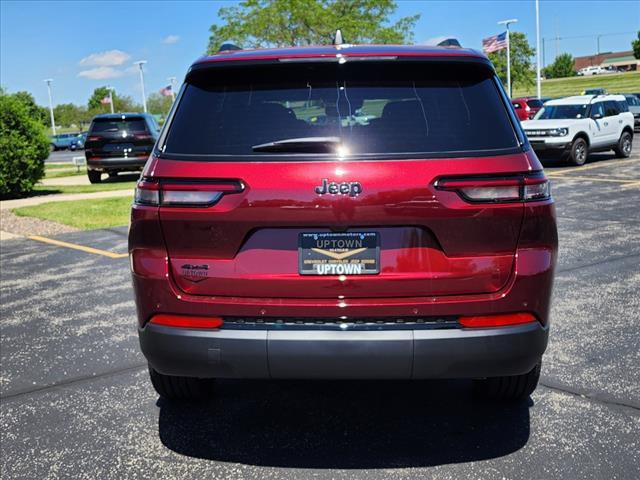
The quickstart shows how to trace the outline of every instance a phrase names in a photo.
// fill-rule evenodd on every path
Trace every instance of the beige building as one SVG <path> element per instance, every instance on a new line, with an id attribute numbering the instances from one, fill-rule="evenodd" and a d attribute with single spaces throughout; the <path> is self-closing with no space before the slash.
<path id="1" fill-rule="evenodd" d="M 640 70 L 640 61 L 633 56 L 633 51 L 623 51 L 621 52 L 612 52 L 580 57 L 576 57 L 574 60 L 574 67 L 576 71 L 589 66 L 602 66 L 604 67 L 613 66 L 623 70 L 633 71 Z"/>

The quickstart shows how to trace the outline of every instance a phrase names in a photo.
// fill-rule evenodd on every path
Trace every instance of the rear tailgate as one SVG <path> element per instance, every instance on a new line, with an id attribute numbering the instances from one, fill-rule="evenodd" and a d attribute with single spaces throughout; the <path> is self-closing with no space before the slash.
<path id="1" fill-rule="evenodd" d="M 436 296 L 497 292 L 510 278 L 523 214 L 522 202 L 474 204 L 463 200 L 456 192 L 435 189 L 435 181 L 444 176 L 500 175 L 527 172 L 532 168 L 521 147 L 524 137 L 490 64 L 484 58 L 431 58 L 339 61 L 335 59 L 291 59 L 243 66 L 241 61 L 220 68 L 208 63 L 191 70 L 159 145 L 159 157 L 148 163 L 143 175 L 159 182 L 236 182 L 245 188 L 240 192 L 226 194 L 209 207 L 161 205 L 159 214 L 174 282 L 183 291 L 195 295 L 271 298 L 343 298 Z M 376 273 L 364 275 L 300 274 L 299 242 L 302 234 L 333 232 L 372 234 L 379 243 L 379 264 Z"/>
<path id="2" fill-rule="evenodd" d="M 169 257 L 171 274 L 178 287 L 188 294 L 237 297 L 312 298 L 404 297 L 468 294 L 495 292 L 505 285 L 510 276 L 523 214 L 523 203 L 481 205 L 466 203 L 454 192 L 436 190 L 433 182 L 445 172 L 451 175 L 470 175 L 478 172 L 511 173 L 518 164 L 523 172 L 530 167 L 525 154 L 492 158 L 440 159 L 394 162 L 339 162 L 295 163 L 291 162 L 243 163 L 192 162 L 162 160 L 151 166 L 157 178 L 186 179 L 183 172 L 197 173 L 198 179 L 239 180 L 246 186 L 243 192 L 224 196 L 215 206 L 195 208 L 160 207 L 160 217 Z M 299 275 L 299 237 L 302 232 L 332 232 L 377 232 L 380 244 L 380 273 L 375 275 Z M 345 195 L 318 195 L 314 189 L 325 179 L 361 183 L 363 192 L 356 197 Z"/>

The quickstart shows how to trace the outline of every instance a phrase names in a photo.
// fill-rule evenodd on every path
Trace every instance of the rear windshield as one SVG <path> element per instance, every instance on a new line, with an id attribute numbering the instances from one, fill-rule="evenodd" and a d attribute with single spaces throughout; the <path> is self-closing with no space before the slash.
<path id="1" fill-rule="evenodd" d="M 90 133 L 108 133 L 131 132 L 147 132 L 146 122 L 143 118 L 135 117 L 123 119 L 114 119 L 100 118 L 94 119 L 90 129 Z"/>
<path id="2" fill-rule="evenodd" d="M 532 108 L 539 108 L 543 106 L 543 102 L 540 100 L 536 99 L 532 99 L 527 101 L 528 106 Z"/>
<path id="3" fill-rule="evenodd" d="M 512 150 L 519 145 L 510 119 L 490 69 L 483 65 L 410 62 L 354 62 L 341 65 L 334 63 L 307 63 L 205 71 L 193 73 L 185 88 L 164 142 L 163 152 L 168 155 L 259 157 L 322 152 L 303 148 L 310 142 L 322 143 L 328 139 L 339 146 L 343 155 L 357 157 L 397 154 L 455 155 Z M 260 149 L 261 144 L 291 141 L 279 150 Z"/>

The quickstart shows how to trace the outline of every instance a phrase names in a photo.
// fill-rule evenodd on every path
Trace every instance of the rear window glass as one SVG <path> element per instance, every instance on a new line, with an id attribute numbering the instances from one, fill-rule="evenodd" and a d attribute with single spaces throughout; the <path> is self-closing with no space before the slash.
<path id="1" fill-rule="evenodd" d="M 532 99 L 534 100 L 528 100 L 527 103 L 529 107 L 534 108 L 539 108 L 543 106 L 543 102 L 542 101 L 537 99 Z"/>
<path id="2" fill-rule="evenodd" d="M 327 139 L 339 143 L 343 155 L 358 156 L 397 154 L 446 154 L 511 150 L 518 147 L 517 139 L 491 71 L 484 65 L 405 62 L 356 63 L 341 65 L 330 63 L 312 63 L 240 68 L 197 73 L 186 86 L 162 148 L 165 154 L 205 156 L 273 156 L 275 150 L 263 151 L 255 147 L 268 143 L 302 138 L 303 148 L 282 148 L 275 154 L 320 153 L 304 148 L 305 142 Z"/>
<path id="3" fill-rule="evenodd" d="M 94 120 L 90 129 L 91 133 L 104 133 L 133 132 L 146 132 L 147 129 L 145 120 L 141 118 L 114 119 L 99 118 Z"/>

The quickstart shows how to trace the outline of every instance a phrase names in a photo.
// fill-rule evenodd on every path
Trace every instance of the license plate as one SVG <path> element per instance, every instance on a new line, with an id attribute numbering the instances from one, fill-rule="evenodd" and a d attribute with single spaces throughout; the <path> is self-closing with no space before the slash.
<path id="1" fill-rule="evenodd" d="M 121 144 L 108 144 L 104 146 L 104 150 L 106 151 L 117 152 L 121 152 L 126 150 L 128 151 L 132 151 L 134 146 L 133 144 L 124 143 L 119 143 Z"/>
<path id="2" fill-rule="evenodd" d="M 379 234 L 375 232 L 351 232 L 347 233 L 299 233 L 299 273 L 303 275 L 355 275 L 378 274 L 380 250 L 379 245 Z"/>

